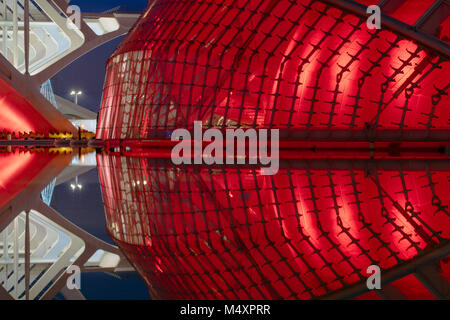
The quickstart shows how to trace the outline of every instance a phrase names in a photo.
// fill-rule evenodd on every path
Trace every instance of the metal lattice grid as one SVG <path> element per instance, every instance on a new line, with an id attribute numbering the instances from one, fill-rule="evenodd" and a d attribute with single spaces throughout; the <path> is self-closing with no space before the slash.
<path id="1" fill-rule="evenodd" d="M 284 168 L 276 176 L 260 176 L 257 168 L 178 167 L 144 158 L 134 158 L 99 156 L 98 162 L 109 232 L 143 277 L 156 297 L 166 299 L 310 299 L 334 293 L 366 280 L 366 268 L 373 264 L 379 265 L 384 272 L 408 263 L 414 264 L 415 258 L 448 245 L 449 233 L 448 188 L 449 178 L 448 171 L 431 169 L 425 161 L 420 169 L 409 169 L 407 162 L 398 161 L 398 169 L 386 169 L 374 167 L 369 170 L 358 168 L 347 162 L 344 168 L 326 164 L 319 168 L 310 162 L 302 163 L 303 168 Z"/>
<path id="2" fill-rule="evenodd" d="M 167 131 L 180 127 L 192 129 L 194 120 L 202 120 L 206 127 L 239 127 L 278 128 L 285 132 L 284 137 L 294 136 L 299 131 L 306 139 L 315 131 L 320 131 L 325 138 L 334 131 L 345 131 L 351 135 L 362 131 L 369 137 L 375 138 L 382 135 L 384 130 L 395 130 L 399 139 L 406 137 L 410 131 L 417 131 L 419 139 L 433 137 L 436 131 L 445 130 L 449 125 L 448 92 L 450 85 L 446 76 L 449 68 L 448 58 L 430 50 L 420 44 L 386 29 L 368 30 L 366 24 L 367 17 L 361 18 L 321 1 L 248 1 L 239 0 L 207 1 L 158 1 L 153 5 L 108 62 L 103 104 L 98 127 L 98 137 L 103 139 L 142 138 L 167 135 Z"/>

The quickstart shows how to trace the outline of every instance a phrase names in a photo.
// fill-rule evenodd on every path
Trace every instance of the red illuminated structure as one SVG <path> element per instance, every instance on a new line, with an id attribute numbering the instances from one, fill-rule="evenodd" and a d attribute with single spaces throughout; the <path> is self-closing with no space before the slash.
<path id="1" fill-rule="evenodd" d="M 1 195 L 0 200 L 0 208 L 2 208 L 30 184 L 33 180 L 56 156 L 42 152 L 37 152 L 33 153 L 24 151 L 23 153 L 17 150 L 13 152 L 7 152 L 6 148 L 0 146 L 0 161 L 1 165 L 0 170 L 0 191 Z"/>
<path id="2" fill-rule="evenodd" d="M 103 104 L 98 127 L 98 137 L 103 139 L 148 138 L 176 128 L 192 128 L 194 120 L 201 120 L 209 127 L 265 127 L 282 129 L 285 137 L 308 138 L 371 138 L 426 139 L 440 136 L 441 131 L 447 129 L 449 120 L 448 74 L 450 70 L 448 59 L 448 45 L 428 35 L 414 41 L 384 27 L 380 30 L 367 30 L 366 19 L 347 12 L 332 4 L 346 1 L 196 1 L 189 4 L 179 1 L 154 1 L 141 20 L 108 62 Z M 437 46 L 436 42 L 442 45 L 441 52 L 427 46 Z M 402 8 L 407 12 L 413 10 L 409 5 Z M 396 25 L 399 30 L 403 26 L 399 21 Z"/>
<path id="3" fill-rule="evenodd" d="M 16 133 L 23 132 L 37 132 L 46 134 L 48 137 L 48 133 L 57 131 L 49 121 L 40 114 L 26 99 L 10 86 L 10 85 L 0 78 L 0 104 L 1 108 L 0 117 L 0 132 Z"/>
<path id="4" fill-rule="evenodd" d="M 365 292 L 366 267 L 375 263 L 383 269 L 385 284 L 392 282 L 398 293 L 409 298 L 445 298 L 448 294 L 448 264 L 450 225 L 448 206 L 449 202 L 448 132 L 450 113 L 448 74 L 450 70 L 447 20 L 439 16 L 443 9 L 427 1 L 384 1 L 382 30 L 367 30 L 365 8 L 373 1 L 324 1 L 253 0 L 193 1 L 160 0 L 152 2 L 140 21 L 108 62 L 103 103 L 96 134 L 113 146 L 125 146 L 121 154 L 98 157 L 109 232 L 146 281 L 153 297 L 168 299 L 298 299 L 355 297 Z M 178 128 L 192 129 L 194 120 L 201 120 L 207 128 L 279 128 L 283 142 L 292 147 L 283 156 L 286 161 L 278 175 L 265 177 L 252 167 L 176 167 L 149 158 L 165 151 L 148 147 Z M 440 278 L 443 288 L 437 289 L 433 279 Z M 292 145 L 305 150 L 295 154 Z M 423 148 L 423 141 L 429 142 L 428 151 Z M 377 298 L 373 292 L 364 298 Z"/>
<path id="5" fill-rule="evenodd" d="M 311 161 L 296 161 L 275 176 L 265 177 L 258 174 L 258 170 L 250 168 L 202 168 L 194 167 L 176 168 L 166 163 L 146 159 L 99 156 L 99 164 L 109 232 L 147 282 L 154 297 L 166 299 L 305 299 L 316 298 L 350 286 L 366 279 L 365 269 L 370 265 L 377 264 L 386 272 L 387 279 L 397 279 L 400 266 L 410 272 L 426 257 L 435 254 L 435 250 L 447 247 L 450 234 L 448 206 L 448 171 L 443 171 L 440 162 L 425 163 L 385 162 L 373 163 L 372 172 L 367 172 L 367 162 Z M 412 298 L 432 296 L 423 287 L 410 284 L 409 291 L 404 292 L 405 296 Z"/>

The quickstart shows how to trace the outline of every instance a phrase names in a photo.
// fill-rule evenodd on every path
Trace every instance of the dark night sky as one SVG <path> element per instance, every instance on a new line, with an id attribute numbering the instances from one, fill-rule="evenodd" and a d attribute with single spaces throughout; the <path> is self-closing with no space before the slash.
<path id="1" fill-rule="evenodd" d="M 79 104 L 95 112 L 99 111 L 105 74 L 105 65 L 107 60 L 115 49 L 123 39 L 125 37 L 120 37 L 92 51 L 79 59 L 66 68 L 52 79 L 52 83 L 57 94 L 68 99 L 72 99 L 69 94 L 72 89 L 82 90 L 85 93 L 79 97 Z M 85 12 L 102 12 L 120 5 L 124 7 L 126 11 L 143 11 L 147 4 L 147 0 L 73 0 L 70 4 L 77 5 Z"/>
<path id="2" fill-rule="evenodd" d="M 105 63 L 114 50 L 123 39 L 121 37 L 94 50 L 73 63 L 53 78 L 52 83 L 56 94 L 70 99 L 69 92 L 73 89 L 83 90 L 84 95 L 79 97 L 79 104 L 95 112 L 99 112 L 105 73 Z M 79 181 L 85 186 L 81 192 L 72 192 L 70 188 L 70 182 L 57 187 L 55 191 L 52 206 L 70 220 L 87 231 L 105 241 L 113 243 L 106 232 L 104 211 L 97 170 L 93 170 L 88 173 L 79 177 Z M 83 275 L 82 282 L 82 293 L 89 299 L 148 299 L 149 295 L 146 287 L 142 280 L 136 275 L 127 276 L 122 281 L 109 275 L 100 274 Z M 80 6 L 81 10 L 87 12 L 101 12 L 120 5 L 125 5 L 125 11 L 144 11 L 148 0 L 77 0 L 70 3 Z"/>

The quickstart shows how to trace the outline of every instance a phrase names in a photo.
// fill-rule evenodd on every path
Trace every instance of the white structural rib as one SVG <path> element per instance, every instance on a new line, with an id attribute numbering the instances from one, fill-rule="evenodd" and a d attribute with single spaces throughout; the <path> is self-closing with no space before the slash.
<path id="1" fill-rule="evenodd" d="M 30 3 L 30 38 L 29 42 L 30 56 L 30 75 L 36 75 L 75 51 L 81 49 L 77 55 L 85 53 L 95 47 L 94 43 L 99 45 L 127 32 L 139 15 L 133 14 L 122 14 L 118 13 L 108 14 L 85 14 L 80 16 L 79 29 L 68 16 L 72 9 L 63 1 L 54 1 L 62 6 L 55 6 L 47 0 L 36 0 Z M 25 0 L 3 0 L 3 8 L 0 21 L 0 26 L 3 31 L 0 38 L 3 44 L 0 48 L 0 52 L 14 64 L 20 72 L 25 73 L 25 35 L 24 24 L 26 15 L 23 8 Z M 57 65 L 52 70 L 58 69 Z M 17 56 L 15 64 L 14 56 Z"/>
<path id="2" fill-rule="evenodd" d="M 56 211 L 41 202 L 39 210 L 32 210 L 28 211 L 29 219 L 29 228 L 27 237 L 26 218 L 27 212 L 22 212 L 13 219 L 6 228 L 0 232 L 0 285 L 3 289 L 3 293 L 14 299 L 31 299 L 52 298 L 64 288 L 69 291 L 66 285 L 68 275 L 65 271 L 72 265 L 79 266 L 82 272 L 133 272 L 134 268 L 130 267 L 117 248 L 107 244 L 86 233 L 60 216 Z M 27 238 L 29 251 L 27 254 Z"/>
<path id="3" fill-rule="evenodd" d="M 59 223 L 48 217 L 58 215 L 54 210 L 42 203 L 40 208 L 45 214 L 33 209 L 29 213 L 29 236 L 26 235 L 26 212 L 21 212 L 0 234 L 0 284 L 7 293 L 14 299 L 38 299 L 44 297 L 49 286 L 58 278 L 64 278 L 65 272 L 71 265 L 78 265 L 83 272 L 102 271 L 114 272 L 133 271 L 131 267 L 123 263 L 123 258 L 115 247 L 108 245 L 81 231 L 60 216 Z M 66 283 L 61 280 L 62 286 L 59 291 L 66 287 Z M 28 255 L 26 251 L 27 237 L 29 249 Z M 25 266 L 27 255 L 28 261 L 29 267 Z M 83 260 L 79 258 L 86 252 Z M 99 246 L 93 250 L 94 245 Z"/>
<path id="4" fill-rule="evenodd" d="M 71 17 L 74 9 L 68 5 L 67 0 L 0 0 L 0 77 L 7 82 L 30 102 L 42 115 L 50 121 L 57 130 L 76 134 L 77 130 L 61 113 L 44 99 L 40 93 L 40 86 L 68 65 L 91 50 L 115 38 L 127 33 L 138 18 L 140 14 L 123 14 L 119 13 L 91 14 L 80 13 L 80 19 L 77 21 Z"/>
<path id="5" fill-rule="evenodd" d="M 60 214 L 41 200 L 40 193 L 72 160 L 72 155 L 62 155 L 50 161 L 46 168 L 20 193 L 0 210 L 0 300 L 5 299 L 33 300 L 40 299 L 52 299 L 60 292 L 67 298 L 78 299 L 83 298 L 81 293 L 67 286 L 68 279 L 72 274 L 67 272 L 71 266 L 78 266 L 81 272 L 104 272 L 111 273 L 134 272 L 133 268 L 118 248 L 102 241 L 81 229 L 66 219 Z"/>

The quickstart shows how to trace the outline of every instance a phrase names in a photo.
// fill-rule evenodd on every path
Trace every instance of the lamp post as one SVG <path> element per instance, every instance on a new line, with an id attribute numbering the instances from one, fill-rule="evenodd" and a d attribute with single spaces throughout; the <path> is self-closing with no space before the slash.
<path id="1" fill-rule="evenodd" d="M 82 190 L 83 186 L 78 182 L 78 176 L 76 176 L 75 181 L 75 183 L 72 183 L 70 186 L 73 192 L 74 191 L 77 189 Z"/>
<path id="2" fill-rule="evenodd" d="M 78 104 L 78 96 L 82 94 L 82 91 L 78 91 L 72 90 L 74 91 L 71 91 L 70 95 L 73 96 L 75 96 L 75 104 L 79 105 Z"/>

